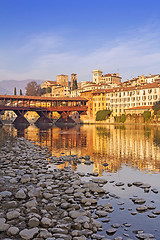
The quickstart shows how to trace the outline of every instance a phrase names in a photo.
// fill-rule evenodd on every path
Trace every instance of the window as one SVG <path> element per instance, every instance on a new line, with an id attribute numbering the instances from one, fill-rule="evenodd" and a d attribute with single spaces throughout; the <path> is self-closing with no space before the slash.
<path id="1" fill-rule="evenodd" d="M 152 93 L 152 89 L 148 89 L 148 92 L 149 94 Z"/>
<path id="2" fill-rule="evenodd" d="M 153 98 L 155 100 L 157 100 L 157 95 L 154 95 Z"/>

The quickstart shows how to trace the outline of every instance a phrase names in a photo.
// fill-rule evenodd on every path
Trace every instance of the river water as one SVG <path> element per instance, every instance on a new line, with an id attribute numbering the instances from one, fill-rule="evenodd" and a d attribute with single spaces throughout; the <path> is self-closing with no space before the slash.
<path id="1" fill-rule="evenodd" d="M 156 206 L 156 211 L 160 210 L 160 126 L 116 125 L 87 125 L 77 126 L 70 128 L 61 128 L 54 126 L 48 129 L 39 129 L 34 125 L 30 125 L 26 130 L 16 130 L 12 125 L 7 125 L 2 128 L 12 135 L 25 138 L 34 142 L 42 147 L 46 146 L 53 156 L 70 155 L 84 156 L 89 155 L 94 164 L 89 165 L 81 164 L 71 166 L 74 171 L 82 172 L 86 174 L 98 173 L 99 177 L 105 178 L 108 182 L 104 187 L 109 193 L 108 202 L 112 204 L 115 210 L 108 216 L 110 220 L 108 223 L 104 223 L 105 230 L 110 227 L 114 223 L 119 223 L 121 226 L 114 236 L 108 236 L 108 239 L 114 239 L 116 236 L 123 235 L 123 239 L 136 239 L 134 230 L 142 230 L 154 234 L 155 239 L 160 239 L 160 215 L 151 213 L 155 210 L 148 209 L 147 211 L 138 212 L 136 209 L 139 205 L 134 204 L 131 198 L 136 197 L 145 199 L 145 206 L 152 205 Z M 136 181 L 142 182 L 145 184 L 149 184 L 152 186 L 146 191 L 139 187 L 133 185 L 129 188 L 128 183 L 132 183 Z M 55 168 L 62 168 L 70 164 L 66 162 L 60 165 L 52 166 Z M 123 223 L 130 223 L 131 227 L 125 227 Z M 117 182 L 123 182 L 122 186 L 116 186 Z M 157 189 L 159 193 L 154 193 L 152 189 Z M 105 200 L 102 198 L 99 204 L 103 204 Z M 108 164 L 108 166 L 103 166 L 104 162 Z M 88 179 L 85 175 L 84 180 Z"/>

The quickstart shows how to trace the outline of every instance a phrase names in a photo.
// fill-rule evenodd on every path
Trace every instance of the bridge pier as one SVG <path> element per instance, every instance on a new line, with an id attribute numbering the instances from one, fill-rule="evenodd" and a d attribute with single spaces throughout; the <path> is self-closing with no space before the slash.
<path id="1" fill-rule="evenodd" d="M 36 111 L 40 117 L 38 119 L 35 123 L 37 125 L 44 125 L 42 124 L 48 125 L 52 125 L 53 123 L 53 121 L 48 117 L 49 113 L 49 111 L 44 111 L 46 112 L 42 111 Z"/>
<path id="2" fill-rule="evenodd" d="M 56 122 L 56 124 L 75 124 L 75 121 L 69 116 L 70 112 L 64 111 L 62 112 L 58 112 L 61 116 Z"/>
<path id="3" fill-rule="evenodd" d="M 14 110 L 15 114 L 16 112 L 17 117 L 14 121 L 13 123 L 14 125 L 18 125 L 29 126 L 30 125 L 26 118 L 25 119 L 24 114 L 28 111 L 20 110 Z"/>

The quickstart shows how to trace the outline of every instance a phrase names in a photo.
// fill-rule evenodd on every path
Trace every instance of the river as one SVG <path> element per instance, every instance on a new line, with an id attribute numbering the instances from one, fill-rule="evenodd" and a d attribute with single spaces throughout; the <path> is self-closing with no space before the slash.
<path id="1" fill-rule="evenodd" d="M 136 211 L 137 205 L 132 202 L 131 198 L 136 197 L 145 199 L 145 206 L 153 204 L 158 212 L 160 209 L 160 126 L 116 125 L 85 125 L 68 128 L 67 127 L 61 128 L 54 126 L 48 129 L 39 129 L 34 125 L 30 125 L 26 130 L 18 130 L 11 125 L 7 125 L 2 128 L 14 136 L 23 137 L 37 144 L 41 147 L 47 146 L 48 149 L 53 156 L 73 155 L 82 156 L 89 155 L 93 164 L 87 165 L 83 163 L 71 166 L 73 170 L 87 174 L 97 173 L 99 177 L 105 178 L 108 182 L 105 187 L 110 194 L 109 201 L 113 205 L 115 210 L 113 213 L 109 223 L 105 223 L 108 227 L 112 224 L 118 222 L 121 226 L 118 234 L 123 234 L 125 240 L 127 236 L 136 240 L 134 230 L 141 230 L 154 234 L 155 239 L 160 239 L 160 213 L 153 215 L 152 210 L 148 209 L 147 211 L 138 212 Z M 131 184 L 136 181 L 146 184 L 150 184 L 152 186 L 145 190 Z M 70 164 L 66 162 L 52 167 L 62 168 Z M 130 223 L 133 228 L 125 228 L 124 223 Z M 116 182 L 124 184 L 121 186 L 116 186 Z M 159 193 L 154 193 L 152 189 L 157 189 Z M 103 203 L 103 199 L 101 199 L 101 203 Z M 108 165 L 104 166 L 106 162 Z M 83 178 L 86 180 L 87 176 Z M 114 237 L 108 239 L 114 239 Z"/>

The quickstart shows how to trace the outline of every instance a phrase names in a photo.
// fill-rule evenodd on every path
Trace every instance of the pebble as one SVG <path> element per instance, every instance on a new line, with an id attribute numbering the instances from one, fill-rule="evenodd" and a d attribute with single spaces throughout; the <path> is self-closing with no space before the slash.
<path id="1" fill-rule="evenodd" d="M 114 235 L 115 234 L 117 230 L 114 228 L 110 228 L 106 230 L 106 233 L 109 235 Z"/>
<path id="2" fill-rule="evenodd" d="M 61 169 L 50 170 L 47 165 L 46 156 L 46 148 L 41 149 L 36 145 L 22 138 L 16 140 L 9 152 L 7 145 L 2 150 L 0 154 L 0 161 L 2 168 L 0 177 L 2 189 L 0 193 L 1 208 L 0 211 L 0 238 L 7 240 L 15 239 L 38 240 L 46 239 L 49 240 L 72 240 L 84 240 L 91 239 L 106 240 L 104 231 L 111 236 L 118 232 L 123 226 L 123 231 L 130 231 L 131 223 L 125 223 L 122 225 L 118 223 L 113 223 L 114 218 L 112 212 L 119 211 L 116 207 L 115 201 L 119 201 L 117 205 L 124 205 L 126 203 L 121 201 L 119 196 L 106 190 L 108 181 L 102 177 L 98 177 L 98 173 L 88 174 L 73 172 L 69 166 Z M 63 156 L 58 158 L 54 156 L 49 159 L 55 163 L 62 163 L 74 161 L 75 165 L 79 161 L 83 160 L 75 155 L 69 156 Z M 155 210 L 155 205 L 148 204 L 147 206 L 138 206 L 136 209 L 139 213 L 147 210 L 154 210 L 146 216 L 152 218 L 156 217 L 160 214 L 160 210 Z M 149 184 L 138 182 L 128 183 L 129 188 L 133 185 L 146 190 L 151 188 L 152 192 L 157 193 L 156 189 L 152 189 Z M 131 200 L 136 204 L 142 204 L 147 203 L 145 199 L 134 196 Z M 145 239 L 144 237 L 148 236 L 153 239 L 152 235 L 148 235 L 142 231 L 136 231 L 136 237 L 140 239 Z M 123 237 L 119 236 L 112 237 L 116 240 L 121 240 L 124 236 L 129 237 L 128 233 L 122 233 Z M 125 184 L 122 182 L 116 182 L 112 180 L 108 183 L 116 183 L 113 185 L 119 187 Z M 85 156 L 84 159 L 86 164 L 93 164 L 89 156 Z M 93 177 L 89 182 L 81 179 L 81 177 Z M 138 212 L 131 212 L 132 215 L 136 215 Z M 111 228 L 107 229 L 111 220 Z M 123 206 L 119 209 L 124 210 Z M 102 202 L 100 203 L 100 197 Z"/>
<path id="3" fill-rule="evenodd" d="M 135 236 L 139 239 L 153 239 L 154 237 L 155 236 L 149 233 L 140 233 Z"/>

